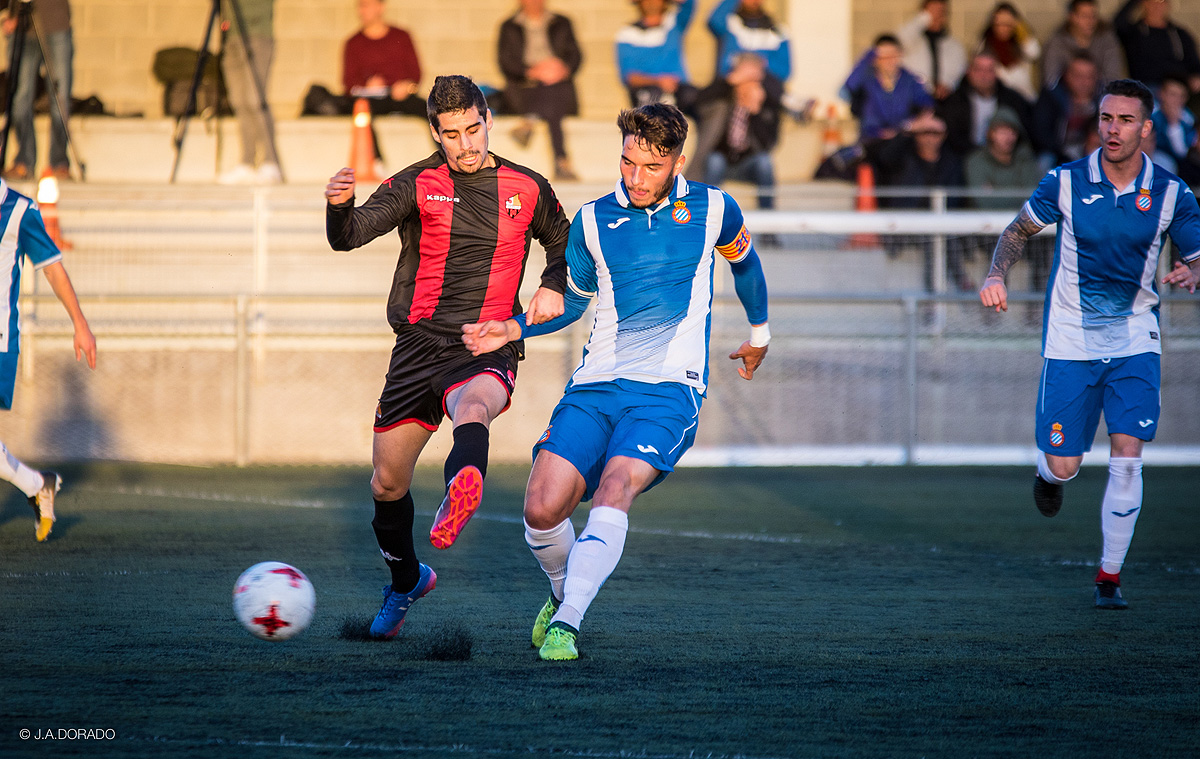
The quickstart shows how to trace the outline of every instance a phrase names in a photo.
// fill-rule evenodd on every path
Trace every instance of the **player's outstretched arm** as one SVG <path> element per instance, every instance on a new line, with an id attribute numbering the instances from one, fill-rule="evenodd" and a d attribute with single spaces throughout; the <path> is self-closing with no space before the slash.
<path id="1" fill-rule="evenodd" d="M 520 325 L 516 319 L 508 319 L 503 321 L 492 320 L 471 324 L 463 325 L 462 330 L 463 334 L 462 339 L 465 346 L 474 356 L 497 350 L 510 342 L 520 339 L 522 331 Z"/>
<path id="2" fill-rule="evenodd" d="M 96 369 L 96 343 L 95 338 L 81 309 L 74 289 L 66 270 L 61 261 L 55 261 L 42 269 L 53 291 L 63 305 L 72 321 L 74 329 L 74 347 L 76 359 L 85 358 L 90 369 Z"/>
<path id="3" fill-rule="evenodd" d="M 1200 286 L 1200 257 L 1189 264 L 1177 260 L 1171 272 L 1163 277 L 1162 282 L 1169 285 L 1174 284 L 1195 294 L 1197 286 Z"/>
<path id="4" fill-rule="evenodd" d="M 1032 219 L 1027 209 L 1023 208 L 1016 218 L 1004 231 L 997 242 L 990 271 L 980 291 L 981 302 L 985 307 L 994 308 L 998 312 L 1007 310 L 1007 291 L 1004 281 L 1009 270 L 1023 256 L 1028 239 L 1041 230 L 1042 226 Z"/>

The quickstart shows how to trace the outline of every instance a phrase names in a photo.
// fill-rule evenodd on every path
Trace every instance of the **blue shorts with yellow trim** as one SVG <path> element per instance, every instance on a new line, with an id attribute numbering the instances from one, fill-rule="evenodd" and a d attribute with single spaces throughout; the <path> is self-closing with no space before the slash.
<path id="1" fill-rule="evenodd" d="M 1084 361 L 1045 359 L 1039 394 L 1036 419 L 1036 442 L 1041 451 L 1054 456 L 1079 456 L 1090 450 L 1102 412 L 1108 433 L 1126 434 L 1145 441 L 1153 440 L 1160 415 L 1160 354 L 1144 353 L 1129 357 Z"/>
<path id="2" fill-rule="evenodd" d="M 570 462 L 584 478 L 586 489 L 583 500 L 590 500 L 598 485 L 606 464 L 612 457 L 625 456 L 646 461 L 661 473 L 646 490 L 660 483 L 694 442 L 703 397 L 697 389 L 677 383 L 652 384 L 625 380 L 570 386 L 552 414 L 549 426 L 532 450 L 535 460 L 540 450 L 550 451 Z"/>

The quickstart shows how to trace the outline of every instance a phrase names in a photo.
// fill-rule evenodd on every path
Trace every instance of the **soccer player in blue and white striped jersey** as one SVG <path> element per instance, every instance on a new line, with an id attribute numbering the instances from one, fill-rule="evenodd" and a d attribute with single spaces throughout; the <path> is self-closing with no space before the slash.
<path id="1" fill-rule="evenodd" d="M 0 408 L 7 410 L 12 407 L 20 346 L 18 305 L 20 294 L 20 281 L 24 258 L 28 257 L 36 269 L 43 272 L 53 291 L 68 312 L 74 328 L 74 347 L 76 359 L 85 358 L 91 370 L 96 366 L 96 346 L 95 339 L 81 310 L 73 286 L 61 260 L 62 254 L 47 232 L 39 210 L 30 198 L 13 190 L 0 179 L 0 273 L 0 289 L 7 290 L 0 298 Z M 55 521 L 54 500 L 62 479 L 57 473 L 34 470 L 19 460 L 0 441 L 0 478 L 11 482 L 26 495 L 35 513 L 35 537 L 40 542 L 47 538 Z"/>
<path id="2" fill-rule="evenodd" d="M 1102 412 L 1110 438 L 1109 477 L 1101 508 L 1103 551 L 1095 589 L 1096 607 L 1110 609 L 1126 608 L 1120 589 L 1120 574 L 1142 505 L 1142 454 L 1144 443 L 1153 439 L 1159 419 L 1161 332 L 1159 322 L 1156 274 L 1166 235 L 1172 239 L 1182 258 L 1162 280 L 1194 292 L 1200 279 L 1200 210 L 1193 192 L 1177 177 L 1152 163 L 1139 147 L 1152 129 L 1153 100 L 1147 87 L 1133 80 L 1118 80 L 1107 85 L 1100 105 L 1099 132 L 1101 147 L 1090 156 L 1056 168 L 1048 174 L 997 243 L 990 273 L 979 293 L 984 306 L 1007 310 L 1006 273 L 1022 255 L 1027 239 L 1049 224 L 1058 223 L 1056 249 L 1045 299 L 1042 352 L 1044 364 L 1037 405 L 1035 433 L 1040 456 L 1033 490 L 1036 507 L 1046 516 L 1055 516 L 1062 504 L 1064 483 L 1073 478 L 1092 443 Z"/>
<path id="3" fill-rule="evenodd" d="M 577 659 L 576 641 L 583 615 L 622 555 L 631 504 L 638 495 L 663 480 L 695 439 L 699 410 L 707 389 L 714 265 L 719 255 L 731 265 L 736 291 L 751 325 L 750 338 L 731 354 L 741 376 L 749 381 L 765 357 L 769 340 L 765 277 L 736 202 L 717 188 L 685 180 L 682 174 L 687 122 L 674 105 L 652 104 L 621 112 L 617 122 L 623 134 L 622 177 L 614 192 L 581 207 L 571 226 L 566 251 L 568 273 L 564 315 L 540 325 L 527 325 L 522 317 L 463 326 L 465 344 L 476 354 L 497 349 L 510 341 L 557 330 L 578 319 L 594 296 L 597 300 L 593 327 L 582 358 L 535 449 L 524 509 L 527 543 L 551 582 L 551 596 L 535 620 L 532 638 L 542 660 Z M 569 518 L 581 500 L 594 500 L 586 526 L 577 541 Z"/>

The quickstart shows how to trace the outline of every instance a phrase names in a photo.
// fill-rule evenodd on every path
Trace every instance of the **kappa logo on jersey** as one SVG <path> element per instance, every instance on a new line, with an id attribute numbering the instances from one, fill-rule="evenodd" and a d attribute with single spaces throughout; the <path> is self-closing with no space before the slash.
<path id="1" fill-rule="evenodd" d="M 1093 194 L 1091 197 L 1082 199 L 1082 201 L 1085 205 L 1089 205 L 1103 198 L 1105 196 L 1098 194 Z"/>
<path id="2" fill-rule="evenodd" d="M 1152 206 L 1152 199 L 1148 190 L 1142 189 L 1138 197 L 1135 202 L 1135 206 L 1140 210 L 1144 212 L 1149 211 Z"/>
<path id="3" fill-rule="evenodd" d="M 622 224 L 631 220 L 630 217 L 620 217 L 617 221 L 607 224 L 608 228 L 612 229 L 616 229 L 622 225 Z"/>
<path id="4" fill-rule="evenodd" d="M 426 201 L 439 202 L 450 202 L 457 203 L 461 201 L 458 197 L 443 195 L 426 194 Z"/>
<path id="5" fill-rule="evenodd" d="M 685 224 L 690 221 L 691 217 L 690 212 L 687 208 L 685 202 L 681 200 L 674 202 L 674 208 L 672 212 L 672 217 L 677 223 Z"/>
<path id="6" fill-rule="evenodd" d="M 1052 426 L 1052 430 L 1049 439 L 1051 446 L 1056 447 L 1061 447 L 1065 441 L 1062 424 L 1056 422 Z"/>
<path id="7" fill-rule="evenodd" d="M 519 192 L 507 199 L 504 206 L 506 212 L 510 218 L 515 218 L 522 211 L 522 206 Z"/>
<path id="8" fill-rule="evenodd" d="M 751 237 L 744 224 L 738 234 L 733 241 L 725 245 L 720 245 L 716 246 L 716 250 L 725 258 L 733 263 L 740 262 L 748 253 L 751 246 Z"/>

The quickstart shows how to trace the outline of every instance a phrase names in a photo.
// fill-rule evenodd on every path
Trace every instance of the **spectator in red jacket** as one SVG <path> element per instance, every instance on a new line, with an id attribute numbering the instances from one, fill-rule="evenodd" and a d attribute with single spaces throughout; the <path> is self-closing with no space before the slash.
<path id="1" fill-rule="evenodd" d="M 426 117 L 425 100 L 417 95 L 421 69 L 412 39 L 407 31 L 388 24 L 384 17 L 386 0 L 358 0 L 357 7 L 362 28 L 345 42 L 343 54 L 343 85 L 346 94 L 352 98 L 369 98 L 374 114 L 399 113 Z"/>

